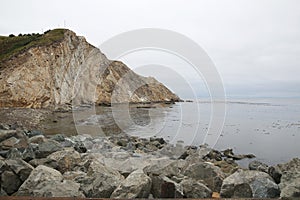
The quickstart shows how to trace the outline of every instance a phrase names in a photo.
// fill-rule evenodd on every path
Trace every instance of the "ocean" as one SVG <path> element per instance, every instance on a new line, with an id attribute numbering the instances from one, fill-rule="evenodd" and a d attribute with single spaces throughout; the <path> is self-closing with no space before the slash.
<path id="1" fill-rule="evenodd" d="M 191 102 L 182 102 L 174 104 L 132 105 L 125 104 L 108 107 L 97 106 L 93 107 L 85 106 L 74 109 L 72 113 L 56 113 L 49 116 L 45 123 L 45 130 L 46 134 L 61 133 L 66 135 L 83 134 L 90 134 L 96 136 L 105 136 L 117 134 L 124 132 L 132 136 L 145 137 L 162 137 L 169 142 L 174 144 L 189 145 L 197 145 L 204 144 L 209 135 L 214 135 L 215 140 L 213 148 L 220 150 L 224 150 L 231 147 L 236 154 L 246 154 L 251 153 L 256 155 L 256 159 L 270 165 L 286 162 L 295 157 L 300 157 L 300 98 L 253 98 L 251 99 L 227 99 L 226 102 L 217 102 L 213 104 L 206 99 L 201 99 Z M 213 110 L 217 104 L 223 104 L 226 108 L 226 113 L 221 113 L 213 118 L 212 117 Z M 224 124 L 221 124 L 220 131 L 212 132 L 207 132 L 212 128 L 213 120 L 222 120 L 224 116 Z"/>

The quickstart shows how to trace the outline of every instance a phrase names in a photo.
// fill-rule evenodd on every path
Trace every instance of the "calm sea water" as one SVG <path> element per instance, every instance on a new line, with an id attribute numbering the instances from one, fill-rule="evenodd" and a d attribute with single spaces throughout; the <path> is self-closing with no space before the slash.
<path id="1" fill-rule="evenodd" d="M 157 104 L 152 106 L 142 105 L 121 105 L 110 107 L 94 107 L 90 108 L 86 107 L 76 109 L 72 114 L 68 113 L 57 113 L 49 117 L 45 124 L 45 132 L 49 134 L 56 133 L 63 133 L 68 135 L 79 134 L 87 134 L 104 136 L 118 134 L 121 132 L 141 137 L 162 137 L 174 144 L 178 142 L 187 145 L 198 145 L 204 143 L 211 124 L 212 110 L 212 105 L 209 101 L 199 100 L 199 101 L 178 103 L 169 105 L 163 105 Z M 300 99 L 231 99 L 225 103 L 226 109 L 225 121 L 220 133 L 211 133 L 220 135 L 214 148 L 221 150 L 228 148 L 233 148 L 235 153 L 252 153 L 256 155 L 257 159 L 269 164 L 283 163 L 295 157 L 300 157 Z M 217 102 L 222 105 L 224 102 Z"/>

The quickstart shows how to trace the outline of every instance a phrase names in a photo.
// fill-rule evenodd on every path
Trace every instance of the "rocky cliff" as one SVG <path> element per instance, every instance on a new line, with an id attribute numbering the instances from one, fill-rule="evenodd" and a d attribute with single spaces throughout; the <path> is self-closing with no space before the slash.
<path id="1" fill-rule="evenodd" d="M 153 78 L 148 78 L 137 75 L 121 62 L 108 60 L 104 54 L 97 48 L 88 43 L 84 37 L 77 36 L 74 32 L 64 29 L 56 29 L 41 35 L 26 35 L 15 37 L 0 37 L 0 107 L 17 107 L 46 108 L 73 104 L 74 105 L 90 103 L 105 104 L 127 102 L 172 102 L 180 100 L 174 93 Z"/>

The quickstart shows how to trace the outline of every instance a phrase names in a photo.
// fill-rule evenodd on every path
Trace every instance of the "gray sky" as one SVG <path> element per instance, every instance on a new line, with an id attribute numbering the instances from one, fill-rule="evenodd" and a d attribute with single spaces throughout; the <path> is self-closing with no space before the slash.
<path id="1" fill-rule="evenodd" d="M 224 82 L 227 96 L 272 96 L 287 97 L 300 96 L 300 1 L 296 0 L 209 0 L 205 1 L 197 0 L 129 0 L 67 1 L 57 0 L 47 1 L 29 0 L 25 1 L 13 0 L 1 0 L 0 25 L 0 35 L 40 32 L 59 27 L 66 27 L 74 31 L 79 35 L 85 36 L 89 42 L 96 46 L 108 39 L 123 32 L 141 28 L 160 28 L 172 30 L 185 35 L 199 44 L 207 53 L 215 64 Z M 174 91 L 185 98 L 192 96 L 185 87 L 186 83 L 179 81 L 179 76 L 171 76 L 167 73 L 162 74 L 157 67 L 152 70 L 139 68 L 135 70 L 145 75 L 153 75 L 166 84 Z M 125 63 L 132 65 L 138 62 L 140 66 L 146 53 L 142 55 L 132 55 L 124 59 Z M 205 92 L 201 92 L 204 87 L 202 79 L 191 81 L 192 86 L 200 96 L 205 96 Z M 172 65 L 180 65 L 174 58 Z"/>

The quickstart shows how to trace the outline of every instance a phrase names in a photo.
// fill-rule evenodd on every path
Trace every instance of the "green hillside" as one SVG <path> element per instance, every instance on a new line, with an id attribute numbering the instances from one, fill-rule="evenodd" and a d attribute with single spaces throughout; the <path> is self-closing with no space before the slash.
<path id="1" fill-rule="evenodd" d="M 55 42 L 63 40 L 65 29 L 55 29 L 47 31 L 43 34 L 27 34 L 16 36 L 0 36 L 0 62 L 20 53 L 32 47 L 37 46 L 43 46 L 51 44 Z"/>

